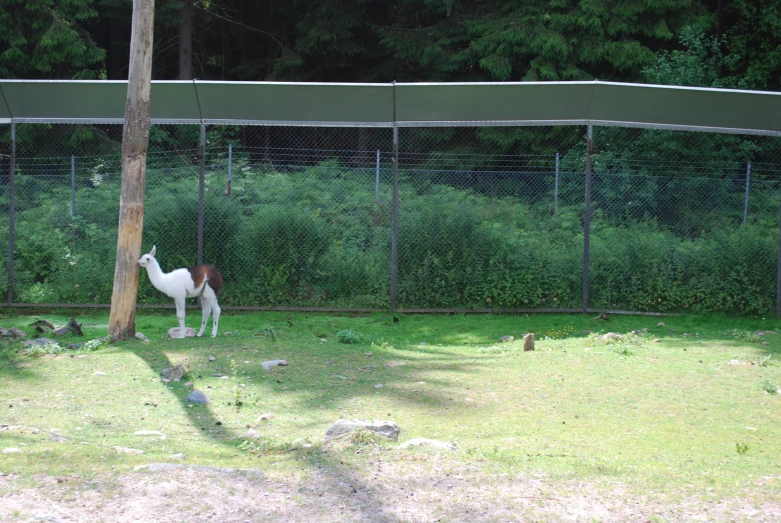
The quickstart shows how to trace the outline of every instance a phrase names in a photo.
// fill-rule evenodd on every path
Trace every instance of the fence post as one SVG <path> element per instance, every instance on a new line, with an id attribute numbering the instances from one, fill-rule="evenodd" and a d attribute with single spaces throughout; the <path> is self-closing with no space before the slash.
<path id="1" fill-rule="evenodd" d="M 228 171 L 226 189 L 224 195 L 226 196 L 230 195 L 231 191 L 232 181 L 232 144 L 228 144 Z"/>
<path id="2" fill-rule="evenodd" d="M 380 150 L 376 150 L 376 170 L 375 193 L 375 203 L 379 205 L 379 194 L 380 172 Z"/>
<path id="3" fill-rule="evenodd" d="M 746 176 L 745 189 L 744 206 L 743 219 L 743 224 L 745 225 L 747 221 L 748 208 L 749 194 L 750 186 L 751 164 L 750 159 L 747 164 Z"/>
<path id="4" fill-rule="evenodd" d="M 200 125 L 200 145 L 199 149 L 200 159 L 199 186 L 198 222 L 197 264 L 203 264 L 204 246 L 204 205 L 205 183 L 205 148 L 206 144 L 205 133 L 205 126 L 202 122 Z"/>
<path id="5" fill-rule="evenodd" d="M 71 160 L 71 179 L 72 213 L 72 218 L 75 218 L 76 214 L 76 196 L 75 159 L 75 155 L 72 155 Z"/>
<path id="6" fill-rule="evenodd" d="M 778 256 L 777 279 L 776 311 L 777 317 L 781 318 L 781 207 L 780 205 L 779 220 L 779 247 Z"/>
<path id="7" fill-rule="evenodd" d="M 391 250 L 391 271 L 390 294 L 390 300 L 391 310 L 395 311 L 397 304 L 398 251 L 398 205 L 399 201 L 398 186 L 398 173 L 399 135 L 398 124 L 394 121 L 393 132 L 393 170 L 392 193 L 392 204 L 391 213 L 392 227 Z"/>
<path id="8" fill-rule="evenodd" d="M 592 169 L 592 161 L 591 157 L 592 153 L 593 129 L 592 124 L 588 124 L 587 129 L 586 169 L 585 176 L 585 198 L 584 221 L 584 245 L 583 278 L 583 311 L 587 312 L 589 301 L 588 297 L 589 287 L 590 244 L 591 199 Z"/>
<path id="9" fill-rule="evenodd" d="M 12 119 L 10 126 L 10 151 L 9 174 L 9 233 L 8 256 L 8 278 L 7 301 L 9 305 L 13 303 L 14 299 L 14 256 L 15 234 L 15 182 L 16 124 Z"/>
<path id="10" fill-rule="evenodd" d="M 554 211 L 557 215 L 558 211 L 558 202 L 559 182 L 559 178 L 560 156 L 558 151 L 555 156 L 555 171 L 554 194 Z"/>

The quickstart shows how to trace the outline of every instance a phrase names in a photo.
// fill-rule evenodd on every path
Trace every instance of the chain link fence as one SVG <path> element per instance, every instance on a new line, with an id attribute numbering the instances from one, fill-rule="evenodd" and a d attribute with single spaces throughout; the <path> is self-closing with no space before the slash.
<path id="1" fill-rule="evenodd" d="M 778 281 L 781 142 L 774 137 L 593 126 L 590 155 L 587 126 L 354 127 L 154 125 L 150 130 L 143 241 L 146 253 L 155 245 L 163 271 L 205 262 L 219 266 L 226 280 L 221 304 L 227 307 L 353 310 L 514 311 L 546 310 L 717 311 L 763 314 L 775 308 Z M 2 301 L 14 304 L 98 305 L 111 302 L 121 181 L 121 125 L 15 124 L 15 142 L 9 124 L 0 128 L 0 243 L 10 247 L 0 259 Z M 141 274 L 139 304 L 170 304 Z"/>

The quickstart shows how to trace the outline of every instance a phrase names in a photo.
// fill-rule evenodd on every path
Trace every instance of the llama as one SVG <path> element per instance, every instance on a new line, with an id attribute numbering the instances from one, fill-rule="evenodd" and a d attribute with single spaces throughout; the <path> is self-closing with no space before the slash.
<path id="1" fill-rule="evenodd" d="M 139 266 L 146 268 L 151 282 L 155 288 L 174 299 L 179 326 L 179 338 L 185 338 L 185 299 L 189 297 L 199 297 L 201 303 L 202 311 L 202 322 L 200 330 L 197 335 L 202 337 L 210 314 L 214 315 L 213 320 L 212 338 L 217 335 L 219 319 L 221 310 L 217 301 L 217 297 L 221 290 L 223 281 L 220 271 L 214 265 L 198 265 L 188 269 L 184 268 L 177 269 L 169 273 L 164 273 L 155 258 L 156 246 L 148 254 L 144 254 L 137 262 Z"/>

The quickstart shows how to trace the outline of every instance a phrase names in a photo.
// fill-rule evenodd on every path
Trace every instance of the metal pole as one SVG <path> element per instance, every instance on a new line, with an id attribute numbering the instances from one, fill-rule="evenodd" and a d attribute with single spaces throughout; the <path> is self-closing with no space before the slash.
<path id="1" fill-rule="evenodd" d="M 399 131 L 398 126 L 394 121 L 393 134 L 393 156 L 392 207 L 391 211 L 392 227 L 391 258 L 391 277 L 390 300 L 391 310 L 396 310 L 397 304 L 398 253 L 398 206 L 399 202 L 398 183 L 398 159 L 399 150 L 398 135 Z"/>
<path id="2" fill-rule="evenodd" d="M 225 192 L 225 196 L 229 196 L 231 192 L 232 180 L 232 144 L 228 144 L 228 173 L 227 184 Z"/>
<path id="3" fill-rule="evenodd" d="M 75 157 L 76 156 L 72 155 L 71 160 L 71 179 L 72 201 L 72 218 L 74 218 L 76 214 L 76 186 L 75 179 L 76 181 L 75 174 Z"/>
<path id="4" fill-rule="evenodd" d="M 559 178 L 560 156 L 558 151 L 555 156 L 555 171 L 554 194 L 554 212 L 557 213 L 558 211 L 558 202 L 559 182 Z"/>
<path id="5" fill-rule="evenodd" d="M 745 189 L 744 208 L 743 219 L 743 224 L 745 225 L 747 221 L 748 208 L 749 194 L 750 186 L 751 164 L 750 159 L 747 164 L 746 176 Z"/>
<path id="6" fill-rule="evenodd" d="M 204 205 L 205 183 L 205 148 L 206 144 L 205 131 L 205 125 L 201 122 L 200 129 L 200 162 L 199 185 L 198 223 L 198 227 L 197 264 L 203 264 L 204 246 Z"/>
<path id="7" fill-rule="evenodd" d="M 780 211 L 779 230 L 779 253 L 778 257 L 777 278 L 777 286 L 776 307 L 776 311 L 777 317 L 781 318 L 781 213 Z"/>
<path id="8" fill-rule="evenodd" d="M 375 202 L 379 205 L 379 193 L 380 171 L 380 150 L 376 150 L 376 171 L 375 194 Z"/>
<path id="9" fill-rule="evenodd" d="M 590 254 L 590 231 L 591 209 L 592 160 L 591 162 L 593 134 L 593 128 L 592 124 L 588 124 L 587 129 L 587 142 L 586 161 L 585 184 L 584 234 L 584 250 L 583 273 L 583 306 L 584 313 L 588 308 L 589 276 Z"/>
<path id="10" fill-rule="evenodd" d="M 16 124 L 12 121 L 10 125 L 10 137 L 9 182 L 9 233 L 8 256 L 8 278 L 7 303 L 10 304 L 14 302 L 14 256 L 15 234 L 15 172 Z"/>

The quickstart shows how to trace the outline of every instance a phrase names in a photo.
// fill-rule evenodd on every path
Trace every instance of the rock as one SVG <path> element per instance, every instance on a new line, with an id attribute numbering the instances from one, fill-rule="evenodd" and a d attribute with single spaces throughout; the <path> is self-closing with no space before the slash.
<path id="1" fill-rule="evenodd" d="M 376 421 L 354 420 L 339 419 L 328 428 L 324 438 L 324 442 L 361 428 L 372 431 L 384 437 L 393 441 L 398 441 L 400 429 L 396 423 L 392 421 Z"/>
<path id="2" fill-rule="evenodd" d="M 183 460 L 185 459 L 185 455 L 182 453 L 176 453 L 178 454 L 173 454 L 169 456 L 168 455 L 168 459 L 177 460 Z"/>
<path id="3" fill-rule="evenodd" d="M 665 325 L 665 323 L 664 322 L 660 322 L 656 325 L 659 327 L 664 327 Z"/>
<path id="4" fill-rule="evenodd" d="M 53 442 L 64 442 L 68 441 L 66 438 L 59 434 L 58 433 L 54 428 L 51 432 L 50 430 L 49 440 Z"/>
<path id="5" fill-rule="evenodd" d="M 39 429 L 34 427 L 21 426 L 9 425 L 2 425 L 0 428 L 0 432 L 6 432 L 4 431 L 13 432 L 35 434 L 41 433 Z"/>
<path id="6" fill-rule="evenodd" d="M 189 388 L 193 386 L 193 383 L 191 382 L 187 382 L 183 384 L 185 385 L 184 386 Z"/>
<path id="7" fill-rule="evenodd" d="M 93 374 L 93 376 L 104 376 L 107 375 L 103 372 L 99 371 L 95 371 Z"/>
<path id="8" fill-rule="evenodd" d="M 515 340 L 514 336 L 508 335 L 504 336 L 502 336 L 499 341 L 502 342 L 511 342 Z"/>
<path id="9" fill-rule="evenodd" d="M 120 454 L 144 454 L 144 451 L 137 449 L 130 448 L 126 447 L 117 446 L 113 446 L 114 449 Z"/>
<path id="10" fill-rule="evenodd" d="M 172 381 L 179 381 L 184 375 L 187 371 L 186 367 L 182 363 L 175 366 L 176 367 L 163 369 L 161 373 L 162 373 L 163 378 L 168 379 Z"/>
<path id="11" fill-rule="evenodd" d="M 213 362 L 216 361 L 216 357 L 212 356 L 211 355 L 208 359 L 209 362 Z"/>
<path id="12" fill-rule="evenodd" d="M 398 448 L 402 449 L 407 448 L 411 446 L 417 446 L 428 445 L 453 451 L 457 451 L 457 448 L 453 445 L 446 442 L 442 442 L 425 438 L 414 438 L 416 439 L 409 440 L 399 445 Z"/>
<path id="13" fill-rule="evenodd" d="M 143 334 L 144 333 L 138 332 L 135 335 L 136 338 L 143 341 L 148 343 L 149 341 L 148 337 Z"/>
<path id="14" fill-rule="evenodd" d="M 733 359 L 728 362 L 728 365 L 735 366 L 741 365 L 745 365 L 748 363 L 743 361 Z"/>
<path id="15" fill-rule="evenodd" d="M 51 523 L 66 523 L 65 519 L 60 518 L 59 516 L 53 515 L 43 515 L 39 516 L 33 517 L 33 521 L 43 521 Z"/>
<path id="16" fill-rule="evenodd" d="M 4 336 L 14 338 L 18 338 L 22 337 L 26 338 L 27 334 L 16 327 L 12 327 L 12 328 L 8 330 Z"/>
<path id="17" fill-rule="evenodd" d="M 168 334 L 168 339 L 175 339 L 180 338 L 180 331 L 179 327 L 169 329 Z M 185 327 L 185 337 L 195 337 L 196 333 L 195 329 L 189 327 Z"/>
<path id="18" fill-rule="evenodd" d="M 287 366 L 288 362 L 285 360 L 268 360 L 270 361 L 266 361 L 262 362 L 262 366 L 266 371 L 270 370 L 271 367 L 278 366 Z"/>
<path id="19" fill-rule="evenodd" d="M 374 387 L 375 389 L 379 389 L 383 388 L 383 384 L 379 383 L 377 384 L 375 384 Z"/>
<path id="20" fill-rule="evenodd" d="M 619 340 L 621 339 L 621 335 L 617 333 L 612 332 L 608 332 L 608 333 L 598 337 L 598 339 L 606 341 L 611 340 Z"/>
<path id="21" fill-rule="evenodd" d="M 528 333 L 523 337 L 524 345 L 524 351 L 534 351 L 534 334 L 532 333 Z"/>
<path id="22" fill-rule="evenodd" d="M 35 339 L 29 339 L 24 342 L 24 347 L 35 346 L 43 346 L 48 344 L 59 345 L 57 341 L 47 338 L 42 337 Z"/>
<path id="23" fill-rule="evenodd" d="M 21 453 L 22 451 L 21 449 L 13 447 L 8 447 L 10 448 L 6 448 L 1 451 L 5 454 L 16 453 Z"/>
<path id="24" fill-rule="evenodd" d="M 212 402 L 201 390 L 195 389 L 187 396 L 186 400 L 198 404 L 208 404 Z"/>
<path id="25" fill-rule="evenodd" d="M 260 433 L 259 433 L 253 429 L 250 428 L 242 437 L 246 439 L 250 438 L 255 439 L 259 438 L 260 437 Z"/>
<path id="26" fill-rule="evenodd" d="M 427 342 L 424 341 L 419 343 L 420 346 L 428 346 L 431 345 Z"/>
<path id="27" fill-rule="evenodd" d="M 256 420 L 256 422 L 263 421 L 267 421 L 275 418 L 274 417 L 273 414 L 269 413 L 262 413 Z"/>
<path id="28" fill-rule="evenodd" d="M 149 431 L 143 430 L 141 431 L 137 431 L 133 434 L 135 435 L 146 436 L 157 436 L 162 440 L 166 439 L 167 435 L 163 433 L 158 431 Z"/>
<path id="29" fill-rule="evenodd" d="M 659 338 L 656 338 L 651 340 L 652 343 L 657 343 L 661 341 Z"/>
<path id="30" fill-rule="evenodd" d="M 298 438 L 291 443 L 290 448 L 291 450 L 295 450 L 312 448 L 313 444 L 303 438 Z"/>

